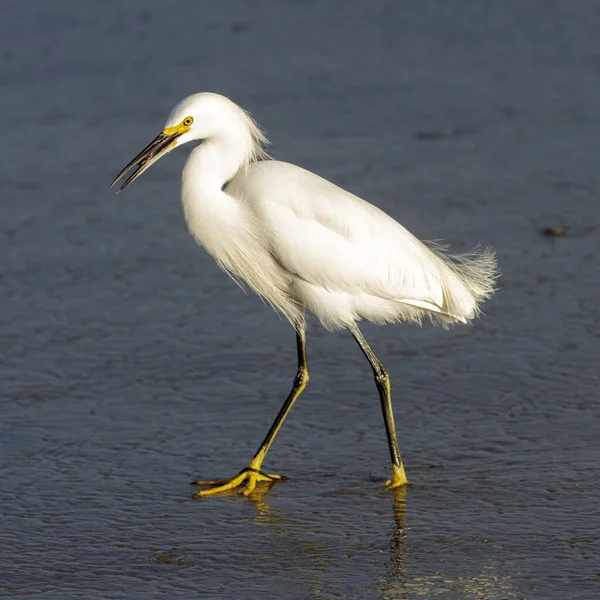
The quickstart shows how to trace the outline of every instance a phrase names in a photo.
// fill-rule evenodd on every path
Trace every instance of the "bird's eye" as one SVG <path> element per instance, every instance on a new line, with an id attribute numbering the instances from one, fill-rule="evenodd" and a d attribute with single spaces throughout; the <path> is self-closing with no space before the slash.
<path id="1" fill-rule="evenodd" d="M 193 117 L 189 116 L 184 119 L 183 122 L 184 125 L 190 127 L 193 122 Z"/>

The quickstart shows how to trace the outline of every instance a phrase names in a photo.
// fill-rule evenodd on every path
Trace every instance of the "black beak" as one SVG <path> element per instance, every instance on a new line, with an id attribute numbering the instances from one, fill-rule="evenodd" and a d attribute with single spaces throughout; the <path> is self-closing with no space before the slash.
<path id="1" fill-rule="evenodd" d="M 111 189 L 132 167 L 137 167 L 121 186 L 118 188 L 117 193 L 121 191 L 136 179 L 153 164 L 172 149 L 170 144 L 183 132 L 175 132 L 167 134 L 162 132 L 127 165 L 117 176 L 111 184 Z"/>

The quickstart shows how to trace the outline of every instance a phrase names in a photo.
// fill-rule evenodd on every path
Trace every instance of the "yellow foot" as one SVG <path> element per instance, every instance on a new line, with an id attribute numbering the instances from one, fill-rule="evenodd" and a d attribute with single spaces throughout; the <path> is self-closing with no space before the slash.
<path id="1" fill-rule="evenodd" d="M 200 490 L 192 495 L 193 498 L 197 498 L 204 497 L 226 493 L 241 487 L 245 482 L 245 486 L 242 492 L 245 496 L 252 494 L 258 482 L 266 482 L 271 483 L 284 479 L 284 477 L 276 474 L 268 474 L 252 467 L 246 467 L 237 475 L 229 479 L 211 480 L 206 481 L 202 480 L 193 481 L 192 485 L 200 485 L 215 486 L 210 489 Z"/>
<path id="2" fill-rule="evenodd" d="M 391 489 L 399 487 L 407 484 L 408 482 L 404 469 L 402 462 L 399 467 L 393 464 L 393 473 L 392 478 L 388 479 L 384 484 L 387 489 Z"/>

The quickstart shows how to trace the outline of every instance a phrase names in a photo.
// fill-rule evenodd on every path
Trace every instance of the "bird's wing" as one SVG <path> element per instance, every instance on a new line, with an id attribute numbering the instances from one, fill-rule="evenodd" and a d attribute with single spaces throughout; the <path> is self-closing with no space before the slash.
<path id="1" fill-rule="evenodd" d="M 442 310 L 444 297 L 438 261 L 435 256 L 426 246 L 390 217 L 379 209 L 316 175 L 293 165 L 272 161 L 258 164 L 238 182 L 240 192 L 257 213 L 270 244 L 272 253 L 283 268 L 295 276 L 326 289 L 354 293 L 360 292 L 436 310 Z"/>

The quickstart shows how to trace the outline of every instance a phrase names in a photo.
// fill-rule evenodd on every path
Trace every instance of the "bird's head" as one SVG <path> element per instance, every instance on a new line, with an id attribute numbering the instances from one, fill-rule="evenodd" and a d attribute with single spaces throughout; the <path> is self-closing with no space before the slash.
<path id="1" fill-rule="evenodd" d="M 136 179 L 153 164 L 175 148 L 191 141 L 203 141 L 228 135 L 248 137 L 248 159 L 262 157 L 262 146 L 267 142 L 261 131 L 248 114 L 233 102 L 221 95 L 210 93 L 199 93 L 187 97 L 174 107 L 167 119 L 162 132 L 127 165 L 117 176 L 112 183 L 111 188 L 131 169 L 136 168 L 116 192 L 121 191 Z"/>

